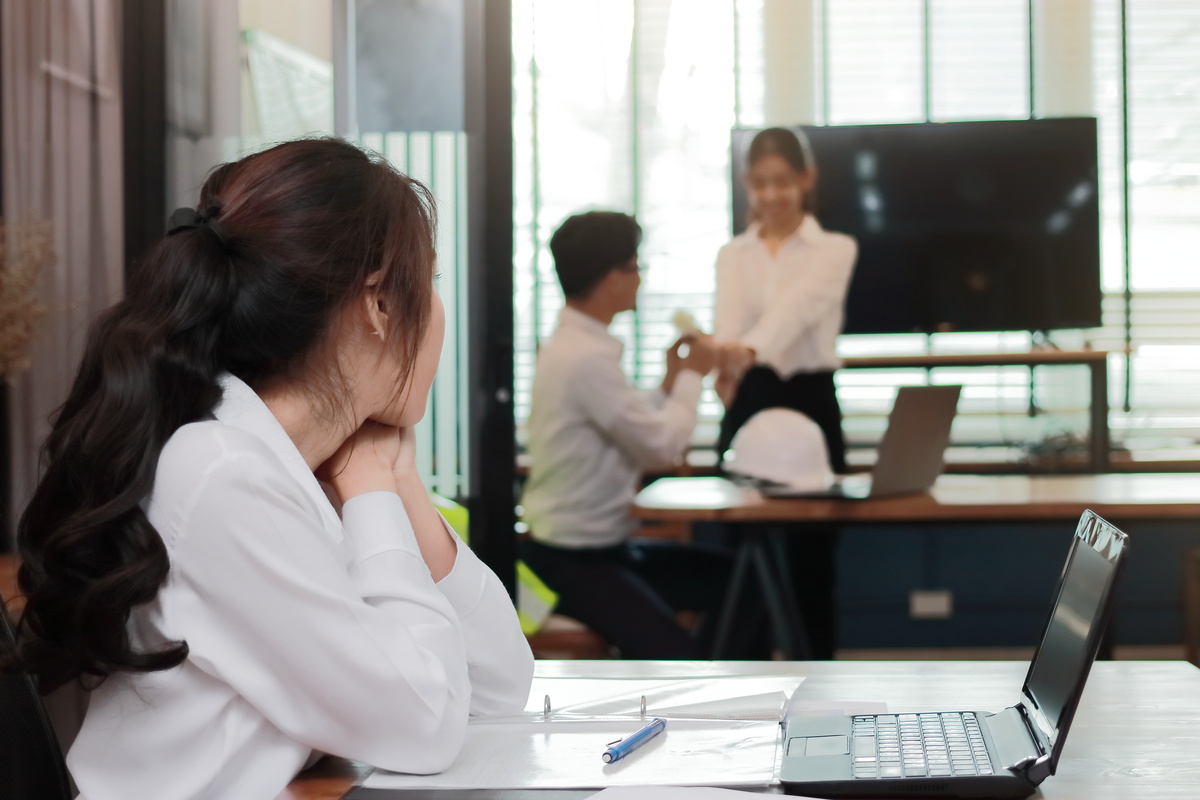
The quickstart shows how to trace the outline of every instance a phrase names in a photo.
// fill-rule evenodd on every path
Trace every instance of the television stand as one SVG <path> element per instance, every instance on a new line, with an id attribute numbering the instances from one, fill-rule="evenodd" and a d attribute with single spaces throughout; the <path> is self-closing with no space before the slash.
<path id="1" fill-rule="evenodd" d="M 1045 350 L 1022 353 L 937 354 L 904 356 L 860 357 L 843 359 L 843 369 L 865 369 L 1012 366 L 1082 365 L 1089 367 L 1091 392 L 1090 407 L 1090 472 L 1099 473 L 1107 472 L 1109 468 L 1109 451 L 1107 351 L 1086 350 L 1078 351 Z"/>

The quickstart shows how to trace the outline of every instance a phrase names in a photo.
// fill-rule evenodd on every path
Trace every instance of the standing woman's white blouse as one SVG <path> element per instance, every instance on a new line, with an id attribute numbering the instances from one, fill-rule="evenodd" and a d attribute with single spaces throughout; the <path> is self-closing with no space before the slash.
<path id="1" fill-rule="evenodd" d="M 797 373 L 836 370 L 841 364 L 834 349 L 843 324 L 845 299 L 857 254 L 856 240 L 844 234 L 825 231 L 811 214 L 806 214 L 801 224 L 772 255 L 759 235 L 759 225 L 754 223 L 719 250 L 716 272 L 716 301 L 714 335 L 720 341 L 737 341 L 755 350 L 758 363 L 773 368 L 784 380 Z"/>
<path id="2" fill-rule="evenodd" d="M 385 491 L 353 497 L 338 514 L 280 424 L 250 387 L 228 376 L 215 419 L 185 425 L 170 438 L 159 459 L 153 492 L 144 507 L 171 555 L 169 580 L 151 604 L 135 609 L 129 625 L 135 645 L 145 648 L 173 639 L 185 639 L 191 651 L 182 666 L 162 672 L 114 675 L 92 694 L 82 728 L 69 751 L 68 764 L 84 800 L 273 799 L 315 753 L 331 753 L 393 770 L 426 773 L 445 769 L 459 752 L 469 714 L 506 713 L 524 707 L 534 666 L 510 600 L 498 578 L 461 544 L 453 570 L 436 585 L 422 557 L 400 497 Z"/>

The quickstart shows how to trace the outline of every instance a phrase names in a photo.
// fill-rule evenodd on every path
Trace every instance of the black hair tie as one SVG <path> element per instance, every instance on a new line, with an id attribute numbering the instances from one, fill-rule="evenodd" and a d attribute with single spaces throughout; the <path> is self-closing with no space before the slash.
<path id="1" fill-rule="evenodd" d="M 219 209 L 211 207 L 203 214 L 194 209 L 186 207 L 176 209 L 170 216 L 167 225 L 167 236 L 183 230 L 201 227 L 206 227 L 214 233 L 223 245 L 227 245 L 226 239 L 215 220 Z"/>

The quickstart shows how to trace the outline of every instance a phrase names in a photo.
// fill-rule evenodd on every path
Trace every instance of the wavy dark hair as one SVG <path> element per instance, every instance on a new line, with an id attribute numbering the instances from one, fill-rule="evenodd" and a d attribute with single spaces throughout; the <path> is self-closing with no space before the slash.
<path id="1" fill-rule="evenodd" d="M 126 297 L 95 319 L 69 396 L 56 415 L 42 454 L 43 474 L 19 522 L 17 540 L 22 563 L 17 580 L 25 599 L 15 650 L 0 653 L 0 671 L 26 670 L 36 675 L 44 692 L 75 679 L 91 688 L 116 671 L 157 671 L 178 665 L 188 656 L 186 641 L 170 642 L 145 652 L 133 648 L 126 627 L 132 608 L 152 600 L 168 577 L 169 559 L 163 542 L 139 505 L 151 491 L 160 451 L 179 426 L 210 416 L 221 396 L 219 377 L 226 370 L 256 389 L 283 378 L 308 380 L 336 413 L 348 390 L 332 359 L 309 358 L 324 346 L 338 313 L 362 296 L 370 278 L 397 312 L 388 314 L 388 340 L 399 350 L 398 387 L 406 386 L 429 321 L 433 288 L 435 209 L 429 190 L 376 157 L 338 138 L 290 141 L 214 169 L 204 184 L 195 220 L 158 240 L 135 268 Z"/>
<path id="2" fill-rule="evenodd" d="M 747 152 L 746 161 L 747 172 L 759 159 L 769 155 L 776 155 L 784 159 L 792 169 L 799 173 L 815 168 L 815 159 L 807 137 L 801 130 L 779 127 L 762 129 L 753 138 Z M 814 213 L 816 206 L 816 185 L 802 199 L 802 210 L 806 213 Z"/>

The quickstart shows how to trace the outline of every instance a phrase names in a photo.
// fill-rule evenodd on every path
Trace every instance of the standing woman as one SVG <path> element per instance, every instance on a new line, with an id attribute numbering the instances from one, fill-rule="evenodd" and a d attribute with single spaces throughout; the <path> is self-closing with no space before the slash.
<path id="1" fill-rule="evenodd" d="M 74 385 L 45 445 L 44 474 L 19 524 L 20 586 L 27 600 L 14 652 L 0 652 L 0 670 L 29 670 L 62 709 L 64 693 L 87 706 L 80 727 L 55 719 L 80 798 L 275 798 L 294 775 L 323 752 L 403 772 L 436 772 L 452 762 L 463 742 L 469 715 L 522 709 L 531 682 L 532 658 L 502 583 L 457 539 L 432 506 L 414 464 L 413 426 L 422 418 L 443 340 L 444 312 L 434 288 L 434 207 L 426 188 L 343 140 L 314 139 L 285 143 L 214 170 L 201 192 L 199 212 L 181 208 L 133 275 L 127 296 L 94 323 Z"/>
<path id="2" fill-rule="evenodd" d="M 814 216 L 817 171 L 807 140 L 786 128 L 768 128 L 754 136 L 747 155 L 745 186 L 752 217 L 749 227 L 720 250 L 717 260 L 715 334 L 719 347 L 717 390 L 726 408 L 719 436 L 718 453 L 723 455 L 737 431 L 756 411 L 779 406 L 796 409 L 813 419 L 823 431 L 832 470 L 845 472 L 845 450 L 833 372 L 841 365 L 834 348 L 843 324 L 845 299 L 857 253 L 857 243 L 849 236 L 824 230 Z M 832 591 L 835 530 L 805 531 L 802 547 L 793 547 L 803 614 L 817 657 L 832 657 L 834 643 Z"/>

